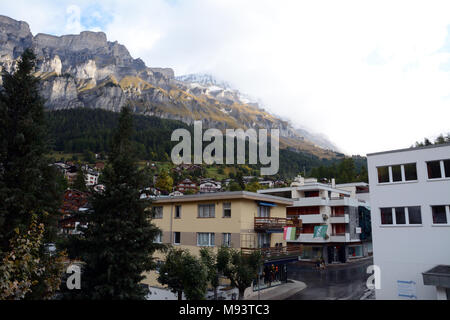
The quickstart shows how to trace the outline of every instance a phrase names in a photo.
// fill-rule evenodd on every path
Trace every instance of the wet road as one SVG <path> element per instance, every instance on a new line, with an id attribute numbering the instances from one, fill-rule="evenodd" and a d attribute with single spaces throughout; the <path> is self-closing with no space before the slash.
<path id="1" fill-rule="evenodd" d="M 366 281 L 370 275 L 366 273 L 367 267 L 373 263 L 372 259 L 365 260 L 348 264 L 328 266 L 326 270 L 315 270 L 313 266 L 307 266 L 296 263 L 290 264 L 288 268 L 289 278 L 306 283 L 308 287 L 302 291 L 289 298 L 289 300 L 335 300 L 339 299 L 352 300 L 359 300 L 366 288 Z"/>

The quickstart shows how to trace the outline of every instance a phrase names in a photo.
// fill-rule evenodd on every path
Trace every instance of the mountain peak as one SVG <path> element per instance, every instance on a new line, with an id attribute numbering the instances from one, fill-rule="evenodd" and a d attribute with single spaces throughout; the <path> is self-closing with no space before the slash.
<path id="1" fill-rule="evenodd" d="M 206 87 L 215 86 L 225 89 L 232 89 L 230 84 L 224 81 L 220 80 L 219 80 L 214 76 L 210 74 L 200 73 L 194 73 L 196 74 L 192 74 L 184 75 L 176 77 L 176 80 L 188 83 L 199 84 Z"/>
<path id="2" fill-rule="evenodd" d="M 41 33 L 36 35 L 34 39 L 36 43 L 43 47 L 52 48 L 70 47 L 74 51 L 80 51 L 86 49 L 91 50 L 95 50 L 104 47 L 108 46 L 107 37 L 105 33 L 101 32 L 84 31 L 77 35 L 64 35 L 60 37 Z"/>
<path id="3" fill-rule="evenodd" d="M 37 69 L 35 75 L 41 78 L 41 93 L 48 109 L 55 110 L 79 108 L 97 108 L 118 112 L 125 105 L 130 105 L 136 113 L 181 121 L 190 124 L 197 120 L 202 120 L 205 127 L 224 129 L 231 128 L 279 128 L 282 139 L 282 145 L 315 154 L 320 157 L 333 157 L 334 154 L 318 147 L 315 143 L 301 135 L 286 121 L 261 109 L 256 101 L 242 94 L 225 81 L 220 80 L 210 74 L 191 74 L 174 78 L 173 69 L 147 67 L 141 59 L 134 59 L 125 46 L 115 42 L 109 42 L 105 33 L 86 31 L 76 35 L 67 35 L 57 36 L 39 33 L 34 38 L 27 23 L 0 16 L 0 70 L 11 72 L 16 69 L 18 59 L 25 49 L 32 47 L 37 55 Z"/>

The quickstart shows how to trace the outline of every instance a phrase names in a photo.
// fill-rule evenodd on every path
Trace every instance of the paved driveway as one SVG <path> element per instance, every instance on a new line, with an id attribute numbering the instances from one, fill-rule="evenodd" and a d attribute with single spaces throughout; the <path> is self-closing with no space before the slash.
<path id="1" fill-rule="evenodd" d="M 373 264 L 373 259 L 366 259 L 361 261 L 340 265 L 336 265 L 328 266 L 326 270 L 319 271 L 314 269 L 314 267 L 302 265 L 299 263 L 290 264 L 288 268 L 289 278 L 295 280 L 304 282 L 308 287 L 300 292 L 292 296 L 287 300 L 335 300 L 339 299 L 352 300 L 359 300 L 366 288 L 366 281 L 370 275 L 366 273 L 367 267 Z"/>

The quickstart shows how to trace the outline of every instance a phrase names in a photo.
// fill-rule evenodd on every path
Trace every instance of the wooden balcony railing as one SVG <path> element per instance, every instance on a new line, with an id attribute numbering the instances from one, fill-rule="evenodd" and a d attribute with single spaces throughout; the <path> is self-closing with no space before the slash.
<path id="1" fill-rule="evenodd" d="M 298 245 L 294 246 L 279 247 L 261 248 L 240 248 L 244 254 L 250 254 L 256 251 L 261 252 L 263 259 L 268 260 L 293 257 L 300 256 L 302 253 L 303 248 L 302 245 Z"/>
<path id="2" fill-rule="evenodd" d="M 254 224 L 254 229 L 257 231 L 265 231 L 271 229 L 276 229 L 280 230 L 284 228 L 285 227 L 296 227 L 300 228 L 302 227 L 302 223 L 300 219 L 294 219 L 296 218 L 291 219 L 287 218 L 264 217 L 255 217 Z"/>

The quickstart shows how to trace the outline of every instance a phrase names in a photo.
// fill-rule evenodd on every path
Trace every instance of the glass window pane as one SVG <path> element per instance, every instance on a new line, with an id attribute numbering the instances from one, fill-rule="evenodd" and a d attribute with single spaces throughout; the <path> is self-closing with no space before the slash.
<path id="1" fill-rule="evenodd" d="M 387 166 L 383 167 L 378 167 L 378 182 L 380 183 L 384 183 L 389 182 L 389 171 Z"/>
<path id="2" fill-rule="evenodd" d="M 450 178 L 450 159 L 446 160 L 444 160 L 445 176 L 445 177 Z"/>
<path id="3" fill-rule="evenodd" d="M 440 161 L 434 161 L 432 162 L 427 162 L 428 178 L 431 179 L 440 178 L 442 177 L 441 172 L 440 165 Z"/>
<path id="4" fill-rule="evenodd" d="M 432 211 L 433 223 L 436 224 L 447 224 L 447 222 L 446 211 L 445 206 L 432 206 Z"/>
<path id="5" fill-rule="evenodd" d="M 408 207 L 408 210 L 409 224 L 422 224 L 421 213 L 421 208 L 420 206 L 417 206 L 413 207 Z"/>
<path id="6" fill-rule="evenodd" d="M 204 246 L 205 244 L 205 234 L 203 233 L 199 233 L 198 236 L 198 245 L 200 246 Z"/>
<path id="7" fill-rule="evenodd" d="M 406 181 L 410 181 L 417 180 L 417 175 L 416 164 L 414 163 L 410 164 L 405 164 L 404 167 L 405 175 L 405 179 Z"/>
<path id="8" fill-rule="evenodd" d="M 395 208 L 396 222 L 396 224 L 406 224 L 405 209 L 406 208 L 401 207 L 399 208 Z"/>
<path id="9" fill-rule="evenodd" d="M 384 224 L 393 224 L 392 209 L 390 208 L 382 208 L 380 209 L 381 213 L 381 223 Z"/>
<path id="10" fill-rule="evenodd" d="M 227 218 L 231 217 L 231 203 L 224 203 L 223 206 L 223 217 L 227 217 Z"/>
<path id="11" fill-rule="evenodd" d="M 401 166 L 399 165 L 395 165 L 397 166 L 392 166 L 392 172 L 393 182 L 395 182 L 402 181 L 401 170 Z"/>

